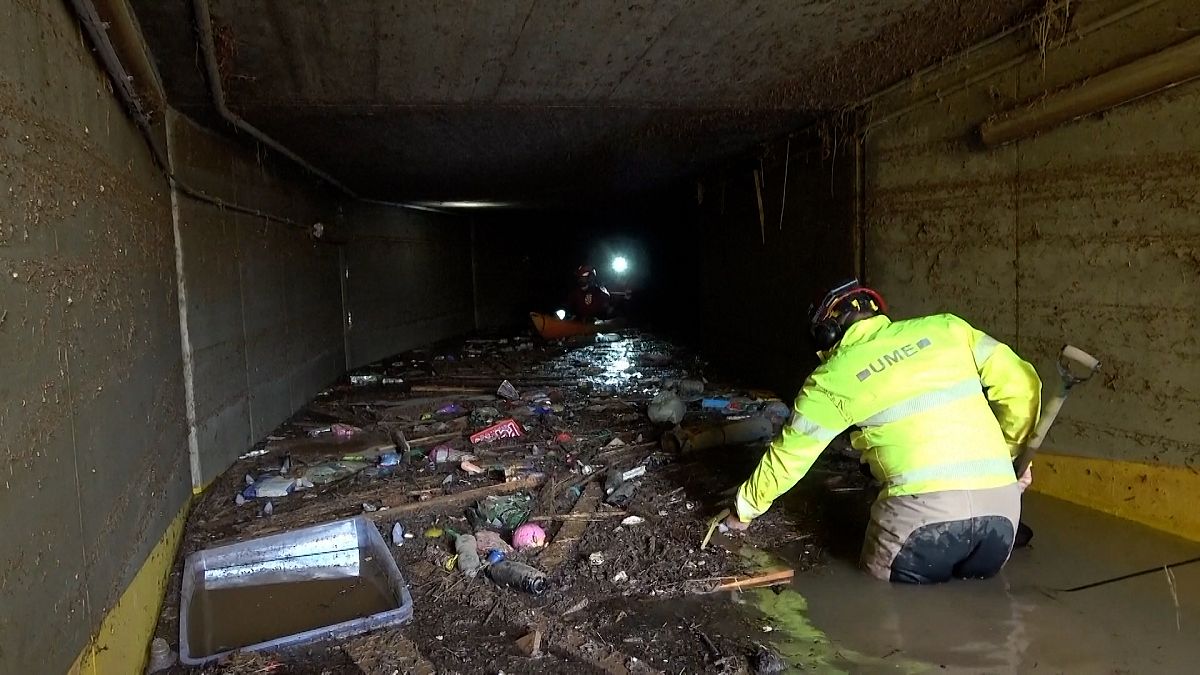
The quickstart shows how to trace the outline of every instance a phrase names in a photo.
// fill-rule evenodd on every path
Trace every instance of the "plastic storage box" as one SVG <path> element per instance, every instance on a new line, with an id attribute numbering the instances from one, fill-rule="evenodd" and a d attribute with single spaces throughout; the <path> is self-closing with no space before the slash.
<path id="1" fill-rule="evenodd" d="M 276 650 L 318 641 L 340 639 L 383 627 L 401 624 L 411 619 L 413 608 L 411 595 L 386 543 L 372 522 L 362 517 L 355 517 L 193 553 L 187 557 L 184 567 L 181 593 L 179 657 L 183 665 L 196 666 L 218 659 L 234 650 L 199 656 L 189 643 L 191 606 L 198 593 L 211 590 L 359 576 L 361 560 L 371 560 L 375 566 L 375 576 L 383 575 L 394 608 L 384 611 L 240 647 L 242 651 Z M 271 616 L 262 616 L 262 621 L 271 622 Z"/>

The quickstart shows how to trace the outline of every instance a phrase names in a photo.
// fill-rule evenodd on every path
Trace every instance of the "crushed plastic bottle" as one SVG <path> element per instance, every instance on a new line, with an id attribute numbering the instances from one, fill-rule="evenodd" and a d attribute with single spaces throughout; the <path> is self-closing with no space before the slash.
<path id="1" fill-rule="evenodd" d="M 699 380 L 689 379 L 678 380 L 673 386 L 680 398 L 686 401 L 700 399 L 703 395 L 705 388 L 704 383 Z"/>
<path id="2" fill-rule="evenodd" d="M 762 410 L 762 414 L 775 425 L 781 425 L 789 419 L 791 414 L 791 409 L 785 402 L 778 400 L 772 400 L 765 405 Z"/>
<path id="3" fill-rule="evenodd" d="M 683 401 L 673 391 L 662 391 L 651 400 L 648 407 L 648 418 L 655 423 L 668 423 L 676 425 L 681 423 L 686 413 L 686 407 Z"/>
<path id="4" fill-rule="evenodd" d="M 458 569 L 464 574 L 469 577 L 475 577 L 477 574 L 481 565 L 480 559 L 478 554 L 476 541 L 474 536 L 469 534 L 460 534 L 455 541 L 456 552 L 458 557 L 457 564 Z"/>
<path id="5" fill-rule="evenodd" d="M 445 445 L 435 447 L 430 453 L 428 457 L 437 463 L 457 463 L 466 460 L 473 460 L 477 457 L 470 453 Z"/>
<path id="6" fill-rule="evenodd" d="M 506 399 L 512 400 L 520 398 L 520 395 L 518 391 L 510 381 L 506 379 L 502 382 L 497 391 L 497 395 Z"/>

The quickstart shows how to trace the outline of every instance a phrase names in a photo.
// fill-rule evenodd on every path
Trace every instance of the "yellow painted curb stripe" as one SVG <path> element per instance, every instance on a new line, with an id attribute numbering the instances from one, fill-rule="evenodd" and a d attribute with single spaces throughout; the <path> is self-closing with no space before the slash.
<path id="1" fill-rule="evenodd" d="M 148 656 L 148 648 L 158 621 L 166 587 L 191 504 L 186 502 L 166 530 L 114 607 L 104 618 L 98 631 L 81 653 L 69 671 L 70 675 L 127 675 L 145 672 Z"/>
<path id="2" fill-rule="evenodd" d="M 1137 522 L 1200 542 L 1200 509 L 1196 509 L 1196 496 L 1200 494 L 1200 474 L 1186 467 L 1149 464 L 1046 453 L 1039 453 L 1035 460 L 1033 490 Z"/>

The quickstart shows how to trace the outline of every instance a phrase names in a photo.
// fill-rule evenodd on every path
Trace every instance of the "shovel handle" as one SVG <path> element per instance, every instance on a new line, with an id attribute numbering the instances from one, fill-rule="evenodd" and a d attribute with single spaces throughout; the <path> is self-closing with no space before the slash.
<path id="1" fill-rule="evenodd" d="M 1014 464 L 1015 473 L 1018 478 L 1022 476 L 1030 465 L 1034 456 L 1039 449 L 1062 407 L 1072 386 L 1087 381 L 1099 370 L 1101 364 L 1098 359 L 1078 348 L 1071 345 L 1065 345 L 1059 357 L 1059 371 L 1062 378 L 1062 387 L 1059 393 L 1046 402 L 1041 412 L 1041 416 L 1033 434 L 1023 447 Z M 1088 373 L 1081 377 L 1073 374 L 1070 367 L 1073 363 Z"/>
<path id="2" fill-rule="evenodd" d="M 1030 465 L 1034 456 L 1041 446 L 1049 429 L 1054 422 L 1066 398 L 1065 391 L 1063 393 L 1055 396 L 1048 401 L 1043 408 L 1041 416 L 1033 434 L 1025 444 L 1017 458 L 1014 468 L 1017 477 L 1022 476 Z"/>
<path id="3" fill-rule="evenodd" d="M 1100 365 L 1099 360 L 1080 349 L 1071 345 L 1065 345 L 1059 357 L 1063 360 L 1071 361 L 1094 374 L 1099 369 Z"/>

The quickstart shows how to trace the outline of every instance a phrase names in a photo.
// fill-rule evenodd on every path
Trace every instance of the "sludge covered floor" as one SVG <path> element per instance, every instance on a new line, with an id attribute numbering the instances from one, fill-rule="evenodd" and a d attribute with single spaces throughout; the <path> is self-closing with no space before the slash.
<path id="1" fill-rule="evenodd" d="M 738 609 L 719 586 L 783 568 L 800 570 L 821 563 L 821 545 L 810 532 L 814 519 L 800 520 L 782 510 L 764 518 L 744 543 L 716 535 L 714 544 L 699 550 L 711 517 L 756 463 L 762 444 L 681 452 L 661 437 L 674 426 L 651 422 L 646 412 L 651 399 L 665 387 L 690 391 L 684 435 L 732 423 L 756 423 L 770 435 L 782 422 L 787 408 L 764 393 L 709 382 L 702 396 L 728 399 L 727 409 L 703 408 L 699 383 L 707 373 L 703 361 L 652 336 L 629 332 L 548 343 L 523 337 L 470 340 L 397 356 L 357 371 L 319 397 L 208 487 L 191 513 L 157 635 L 178 648 L 180 564 L 190 552 L 362 514 L 392 543 L 396 522 L 410 537 L 389 548 L 408 584 L 414 601 L 414 619 L 404 626 L 329 644 L 270 654 L 237 654 L 205 667 L 208 672 L 564 672 L 745 672 L 770 643 L 762 613 Z M 496 585 L 485 572 L 473 578 L 443 568 L 457 532 L 498 535 L 507 550 L 514 525 L 526 519 L 545 529 L 549 547 L 505 553 L 548 574 L 548 591 L 538 596 Z M 850 459 L 838 457 L 819 470 L 823 477 L 865 501 L 865 482 Z M 254 496 L 264 480 L 309 479 L 313 485 L 280 497 Z M 521 426 L 521 436 L 472 443 L 472 436 L 510 419 Z M 538 656 L 523 656 L 515 640 L 536 631 L 542 636 Z M 607 494 L 616 473 L 628 477 L 631 495 Z M 259 606 L 245 608 L 255 623 L 271 624 L 273 617 Z M 489 506 L 514 507 L 520 515 L 486 510 Z M 302 611 L 290 600 L 283 611 Z"/>
<path id="2" fill-rule="evenodd" d="M 1144 672 L 1180 672 L 1197 657 L 1195 601 L 1200 595 L 1196 567 L 1184 566 L 1073 593 L 1067 589 L 1199 555 L 1200 546 L 1034 494 L 1026 498 L 1026 517 L 1038 534 L 997 580 L 905 589 L 871 580 L 853 569 L 873 490 L 844 451 L 831 447 L 809 476 L 740 542 L 717 535 L 712 546 L 699 550 L 709 519 L 756 463 L 762 444 L 680 452 L 662 440 L 672 427 L 648 419 L 647 405 L 662 388 L 686 390 L 709 373 L 703 361 L 651 335 L 628 333 L 551 344 L 520 337 L 472 340 L 404 354 L 363 369 L 323 394 L 209 487 L 191 513 L 157 633 L 177 649 L 182 558 L 194 551 L 352 516 L 367 516 L 390 543 L 397 522 L 410 537 L 388 547 L 413 594 L 414 618 L 407 624 L 346 639 L 274 652 L 234 654 L 201 668 L 173 672 L 271 673 L 774 672 L 779 660 L 800 672 Z M 511 544 L 512 514 L 486 511 L 488 493 L 545 529 L 550 546 L 506 554 L 546 572 L 548 590 L 539 597 L 444 567 L 454 533 L 490 529 Z M 692 400 L 682 428 L 693 432 L 743 419 L 769 418 L 767 394 L 708 381 L 704 397 L 733 399 L 724 410 Z M 740 592 L 718 589 L 723 584 L 782 568 L 796 570 L 792 584 Z M 280 497 L 249 497 L 249 481 L 308 477 L 314 485 Z M 638 469 L 629 501 L 606 505 L 605 486 L 611 475 Z M 471 436 L 509 418 L 521 425 L 522 436 L 472 444 Z M 257 627 L 283 622 L 268 606 L 246 606 L 240 620 Z M 294 598 L 285 609 L 304 614 L 304 599 Z M 533 634 L 541 640 L 535 655 L 527 655 Z M 471 518 L 499 518 L 492 526 Z"/>

